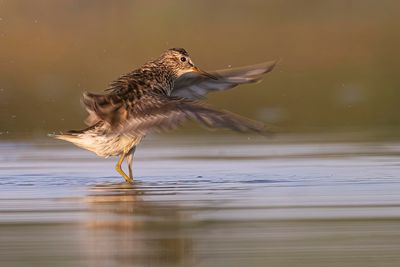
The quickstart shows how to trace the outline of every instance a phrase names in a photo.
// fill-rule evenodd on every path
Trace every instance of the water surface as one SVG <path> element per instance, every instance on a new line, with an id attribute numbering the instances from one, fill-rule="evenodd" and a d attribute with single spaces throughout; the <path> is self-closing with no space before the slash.
<path id="1" fill-rule="evenodd" d="M 253 141 L 242 138 L 235 140 L 174 140 L 146 142 L 137 151 L 134 167 L 137 184 L 126 185 L 114 170 L 115 159 L 101 159 L 87 152 L 63 143 L 33 142 L 0 142 L 0 266 L 400 266 L 400 144 L 396 143 L 274 142 Z"/>

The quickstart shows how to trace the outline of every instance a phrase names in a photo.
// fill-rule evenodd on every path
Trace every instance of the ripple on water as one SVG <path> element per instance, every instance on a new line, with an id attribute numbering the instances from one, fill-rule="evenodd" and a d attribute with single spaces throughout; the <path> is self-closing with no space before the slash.
<path id="1" fill-rule="evenodd" d="M 0 236 L 2 241 L 0 247 L 0 264 L 6 266 L 51 266 L 62 265 L 85 266 L 121 266 L 135 264 L 139 266 L 190 266 L 194 265 L 207 266 L 319 266 L 327 264 L 331 266 L 400 266 L 400 182 L 399 145 L 381 144 L 287 144 L 220 146 L 203 146 L 194 150 L 190 147 L 150 147 L 138 151 L 135 167 L 137 182 L 133 185 L 123 183 L 115 173 L 113 159 L 100 159 L 78 149 L 53 146 L 27 145 L 0 145 L 8 156 L 0 156 Z"/>

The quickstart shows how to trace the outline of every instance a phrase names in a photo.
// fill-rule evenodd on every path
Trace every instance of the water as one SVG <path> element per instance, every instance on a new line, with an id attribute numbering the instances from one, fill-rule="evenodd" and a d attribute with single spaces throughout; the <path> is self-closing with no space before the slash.
<path id="1" fill-rule="evenodd" d="M 203 140 L 181 140 L 147 141 L 137 151 L 134 169 L 137 181 L 136 185 L 126 185 L 114 170 L 115 159 L 100 159 L 87 152 L 63 143 L 28 143 L 0 142 L 0 266 L 400 266 L 400 143 L 305 143 L 246 140 L 241 137 L 236 140 L 214 140 L 210 143 Z"/>

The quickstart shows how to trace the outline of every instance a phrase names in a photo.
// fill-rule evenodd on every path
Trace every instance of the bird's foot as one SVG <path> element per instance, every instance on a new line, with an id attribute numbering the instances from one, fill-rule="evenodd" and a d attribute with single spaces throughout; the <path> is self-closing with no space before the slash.
<path id="1" fill-rule="evenodd" d="M 125 179 L 126 183 L 133 184 L 134 182 L 134 181 L 133 177 L 130 177 L 126 175 L 124 175 L 123 178 Z"/>
<path id="2" fill-rule="evenodd" d="M 117 164 L 116 167 L 117 172 L 124 178 L 127 183 L 132 184 L 133 184 L 133 178 L 125 174 L 121 168 L 120 165 Z"/>

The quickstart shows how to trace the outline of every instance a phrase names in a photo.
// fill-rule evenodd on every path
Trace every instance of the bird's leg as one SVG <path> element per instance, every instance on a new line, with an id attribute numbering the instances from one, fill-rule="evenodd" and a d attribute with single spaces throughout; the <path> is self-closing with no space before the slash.
<path id="1" fill-rule="evenodd" d="M 126 155 L 124 154 L 122 154 L 115 167 L 115 168 L 120 175 L 124 178 L 127 183 L 132 183 L 133 181 L 134 180 L 130 178 L 130 177 L 125 174 L 121 167 L 122 163 L 124 160 Z"/>
<path id="2" fill-rule="evenodd" d="M 133 179 L 132 170 L 132 166 L 133 156 L 134 155 L 130 154 L 126 157 L 127 165 L 128 163 L 129 176 L 132 181 Z"/>
<path id="3" fill-rule="evenodd" d="M 136 149 L 136 146 L 134 146 L 131 150 L 129 155 L 126 158 L 127 164 L 128 162 L 129 176 L 133 182 L 134 177 L 133 179 L 132 170 L 132 166 L 133 156 Z"/>

